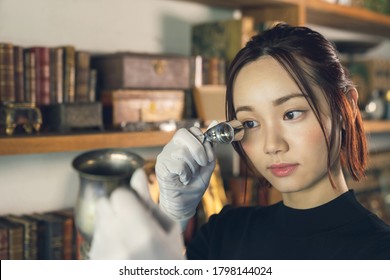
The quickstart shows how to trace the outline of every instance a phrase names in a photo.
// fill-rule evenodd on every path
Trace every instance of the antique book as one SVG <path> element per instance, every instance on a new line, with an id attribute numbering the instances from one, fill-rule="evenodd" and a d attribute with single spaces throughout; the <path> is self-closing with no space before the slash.
<path id="1" fill-rule="evenodd" d="M 192 26 L 192 55 L 199 55 L 206 58 L 218 58 L 226 60 L 227 64 L 229 65 L 237 53 L 255 33 L 254 19 L 251 17 L 243 17 L 240 19 L 232 19 L 208 22 L 197 24 Z"/>
<path id="2" fill-rule="evenodd" d="M 4 217 L 0 217 L 0 224 L 8 230 L 8 256 L 10 260 L 20 260 L 24 258 L 24 252 L 23 244 L 24 240 L 23 233 L 23 225 L 19 223 L 12 221 L 9 220 Z"/>
<path id="3" fill-rule="evenodd" d="M 64 260 L 67 260 L 76 259 L 76 242 L 77 234 L 74 219 L 74 210 L 72 209 L 64 209 L 60 210 L 51 212 L 51 214 L 56 216 L 63 220 L 63 248 Z"/>
<path id="4" fill-rule="evenodd" d="M 75 88 L 76 86 L 75 93 L 75 101 L 78 102 L 89 102 L 89 85 L 90 63 L 90 53 L 83 51 L 76 51 L 76 73 Z"/>
<path id="5" fill-rule="evenodd" d="M 23 241 L 24 255 L 24 259 L 29 260 L 36 260 L 37 258 L 37 225 L 36 221 L 26 218 L 22 216 L 12 215 L 8 215 L 5 217 L 9 220 L 19 223 L 23 225 L 23 235 L 24 243 Z"/>
<path id="6" fill-rule="evenodd" d="M 63 49 L 60 47 L 50 48 L 50 104 L 59 104 L 63 103 L 63 82 L 64 78 L 63 69 Z"/>
<path id="7" fill-rule="evenodd" d="M 50 49 L 47 47 L 37 46 L 29 48 L 29 53 L 35 53 L 35 57 L 36 59 L 35 63 L 36 71 L 35 75 L 36 83 L 36 104 L 39 106 L 46 105 L 50 105 Z"/>
<path id="8" fill-rule="evenodd" d="M 0 43 L 0 102 L 15 102 L 15 92 L 14 71 L 14 65 L 13 44 L 9 43 Z"/>
<path id="9" fill-rule="evenodd" d="M 36 77 L 36 62 L 37 58 L 35 52 L 30 52 L 30 50 L 29 49 L 25 49 L 24 54 L 24 64 L 25 70 L 24 74 L 25 96 L 24 98 L 25 102 L 34 103 L 35 105 L 37 96 Z"/>
<path id="10" fill-rule="evenodd" d="M 0 224 L 0 260 L 6 260 L 9 258 L 8 255 L 9 248 L 8 247 L 8 230 L 6 226 Z"/>
<path id="11" fill-rule="evenodd" d="M 74 46 L 68 45 L 70 46 L 63 46 L 63 71 L 64 76 L 63 83 L 63 99 L 64 103 L 71 103 L 75 102 L 75 94 L 76 86 L 75 82 L 76 76 L 76 51 Z"/>
<path id="12" fill-rule="evenodd" d="M 24 102 L 24 95 L 25 97 L 24 90 L 24 61 L 23 54 L 24 50 L 23 47 L 14 45 L 13 49 L 14 55 L 14 73 L 15 95 L 15 101 L 18 102 Z"/>
<path id="13" fill-rule="evenodd" d="M 98 71 L 98 87 L 103 90 L 116 89 L 188 89 L 192 86 L 192 57 L 186 56 L 163 54 L 159 55 L 151 54 L 129 53 L 117 53 L 105 55 L 96 55 L 91 57 L 91 67 Z"/>
<path id="14" fill-rule="evenodd" d="M 90 69 L 89 73 L 88 88 L 88 100 L 89 102 L 93 102 L 97 101 L 97 70 L 95 69 Z"/>
<path id="15" fill-rule="evenodd" d="M 61 219 L 45 213 L 33 213 L 35 214 L 24 215 L 33 219 L 37 222 L 38 238 L 38 251 L 37 255 L 38 259 L 47 260 L 63 260 L 63 223 Z"/>

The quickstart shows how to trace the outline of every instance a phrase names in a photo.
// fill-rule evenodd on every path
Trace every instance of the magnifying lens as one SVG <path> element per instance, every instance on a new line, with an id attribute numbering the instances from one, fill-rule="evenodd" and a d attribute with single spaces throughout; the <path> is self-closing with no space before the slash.
<path id="1" fill-rule="evenodd" d="M 201 136 L 199 140 L 203 143 L 206 141 L 213 143 L 224 144 L 229 144 L 235 141 L 239 141 L 243 138 L 244 134 L 244 128 L 241 122 L 237 120 L 232 120 L 230 121 L 222 122 L 210 128 Z"/>

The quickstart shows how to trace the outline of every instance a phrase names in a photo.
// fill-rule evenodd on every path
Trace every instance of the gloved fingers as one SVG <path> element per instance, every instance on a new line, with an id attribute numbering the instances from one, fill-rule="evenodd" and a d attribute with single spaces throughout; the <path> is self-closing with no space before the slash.
<path id="1" fill-rule="evenodd" d="M 102 197 L 97 201 L 95 211 L 95 215 L 94 224 L 95 222 L 94 228 L 95 233 L 97 229 L 105 231 L 108 227 L 104 224 L 108 221 L 115 215 L 109 201 L 106 197 Z"/>
<path id="2" fill-rule="evenodd" d="M 188 130 L 183 128 L 178 130 L 175 134 L 173 138 L 173 141 L 175 144 L 187 147 L 191 154 L 193 159 L 200 165 L 203 166 L 207 165 L 209 161 L 208 157 L 203 145 L 196 136 L 197 135 L 203 135 L 202 131 L 199 128 L 193 127 Z"/>
<path id="3" fill-rule="evenodd" d="M 147 176 L 143 168 L 139 168 L 134 171 L 134 172 L 131 178 L 130 183 L 131 188 L 136 191 L 141 198 L 147 203 L 149 204 L 153 204 L 154 203 L 151 197 L 149 190 L 149 188 Z"/>
<path id="4" fill-rule="evenodd" d="M 155 169 L 157 176 L 159 180 L 169 181 L 179 177 L 180 182 L 181 182 L 185 185 L 187 185 L 193 176 L 193 172 L 199 172 L 194 167 L 199 165 L 195 164 L 192 171 L 190 167 L 187 162 L 181 159 L 176 159 L 172 158 L 168 159 L 161 159 L 160 161 L 158 157 Z M 172 187 L 176 187 L 173 184 Z"/>
<path id="5" fill-rule="evenodd" d="M 209 127 L 208 125 L 207 130 L 213 127 L 219 123 L 218 121 L 214 120 L 209 124 Z"/>
<path id="6" fill-rule="evenodd" d="M 213 146 L 209 141 L 205 141 L 204 146 L 209 163 L 214 162 L 216 158 L 216 154 L 215 150 Z"/>

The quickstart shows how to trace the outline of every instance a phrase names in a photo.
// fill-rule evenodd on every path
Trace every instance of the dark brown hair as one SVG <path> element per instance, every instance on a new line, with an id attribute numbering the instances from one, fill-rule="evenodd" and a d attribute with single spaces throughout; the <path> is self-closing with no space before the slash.
<path id="1" fill-rule="evenodd" d="M 359 180 L 364 176 L 367 157 L 367 144 L 361 116 L 357 107 L 353 108 L 347 97 L 347 92 L 355 87 L 340 62 L 336 48 L 332 43 L 319 33 L 307 27 L 295 27 L 280 23 L 272 28 L 265 31 L 261 34 L 253 36 L 244 48 L 240 50 L 230 65 L 227 78 L 226 107 L 227 120 L 236 119 L 233 98 L 233 87 L 235 79 L 240 71 L 245 65 L 258 59 L 263 56 L 271 56 L 283 67 L 295 82 L 307 100 L 317 118 L 325 137 L 328 151 L 328 175 L 334 188 L 331 172 L 331 148 L 336 138 L 336 129 L 343 127 L 340 157 L 342 166 L 347 169 L 354 180 Z M 324 125 L 321 119 L 320 108 L 314 90 L 315 86 L 320 88 L 331 110 L 332 130 L 328 139 Z M 256 174 L 260 180 L 264 180 L 263 185 L 270 185 L 256 170 L 243 149 L 240 142 L 233 142 L 233 146 L 252 172 Z M 355 109 L 357 113 L 355 118 Z"/>

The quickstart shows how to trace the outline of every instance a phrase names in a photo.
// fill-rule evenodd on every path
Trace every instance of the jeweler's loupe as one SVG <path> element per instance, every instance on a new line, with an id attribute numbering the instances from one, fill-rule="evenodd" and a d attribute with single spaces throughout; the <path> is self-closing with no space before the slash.
<path id="1" fill-rule="evenodd" d="M 229 144 L 235 141 L 239 141 L 243 138 L 244 134 L 244 128 L 241 122 L 237 120 L 232 120 L 230 121 L 222 122 L 208 129 L 203 135 L 203 139 L 199 139 L 203 144 L 206 140 L 212 143 L 225 144 Z"/>

